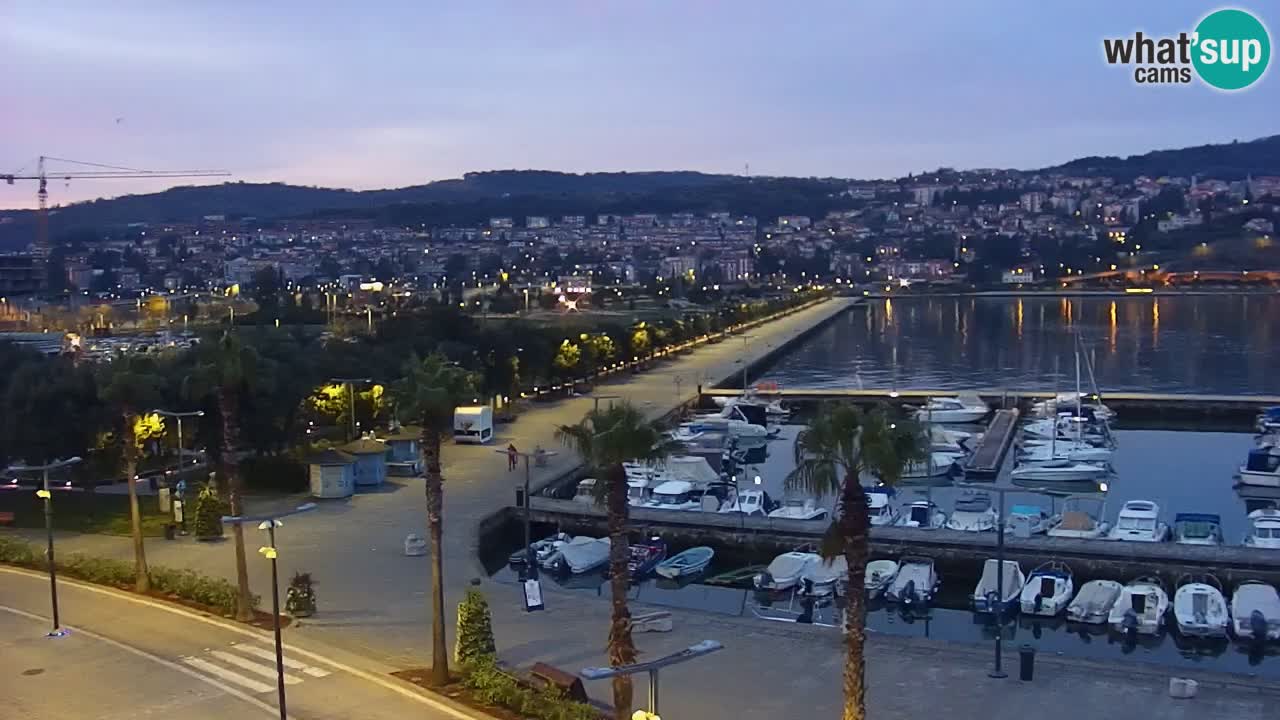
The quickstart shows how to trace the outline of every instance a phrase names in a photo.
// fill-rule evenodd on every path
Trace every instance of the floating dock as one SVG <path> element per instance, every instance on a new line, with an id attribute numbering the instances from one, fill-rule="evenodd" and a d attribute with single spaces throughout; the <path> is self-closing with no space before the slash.
<path id="1" fill-rule="evenodd" d="M 996 411 L 994 416 L 978 445 L 966 460 L 963 467 L 966 478 L 986 478 L 995 477 L 999 472 L 1016 431 L 1019 414 L 1018 409 L 1002 409 Z"/>
<path id="2" fill-rule="evenodd" d="M 1005 537 L 1005 558 L 1019 562 L 1026 571 L 1049 560 L 1064 561 L 1080 580 L 1099 578 L 1126 581 L 1142 575 L 1158 575 L 1170 586 L 1185 574 L 1212 574 L 1229 586 L 1251 578 L 1280 585 L 1280 551 L 1239 546 L 1211 546 L 1054 538 L 1043 536 L 1024 538 Z M 752 562 L 767 562 L 775 556 L 802 545 L 819 543 L 830 523 L 823 521 L 804 521 L 714 513 L 631 508 L 629 525 L 636 538 L 657 534 L 678 546 L 711 545 L 721 554 L 750 556 Z M 986 559 L 996 556 L 996 534 L 879 526 L 871 530 L 871 550 L 874 558 L 920 555 L 934 559 L 943 575 L 968 576 L 979 572 Z M 530 507 L 533 522 L 574 534 L 607 536 L 607 520 L 603 508 L 574 501 L 533 497 Z M 508 520 L 513 523 L 520 517 L 520 509 L 508 508 Z"/>

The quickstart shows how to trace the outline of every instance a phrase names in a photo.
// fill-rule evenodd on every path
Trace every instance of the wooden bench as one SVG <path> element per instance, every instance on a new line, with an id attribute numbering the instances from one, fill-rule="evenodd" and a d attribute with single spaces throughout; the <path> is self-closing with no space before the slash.
<path id="1" fill-rule="evenodd" d="M 583 703 L 590 702 L 581 679 L 577 676 L 545 663 L 536 662 L 529 671 L 531 682 L 540 689 L 545 688 L 555 688 L 565 697 Z"/>
<path id="2" fill-rule="evenodd" d="M 0 525 L 12 525 L 15 520 L 15 513 L 8 511 L 0 511 Z"/>

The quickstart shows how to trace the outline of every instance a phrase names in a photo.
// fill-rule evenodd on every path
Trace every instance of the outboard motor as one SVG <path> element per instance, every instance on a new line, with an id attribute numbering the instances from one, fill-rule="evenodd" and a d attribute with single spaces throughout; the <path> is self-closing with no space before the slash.
<path id="1" fill-rule="evenodd" d="M 1044 596 L 1040 594 L 1036 594 L 1034 601 L 1034 607 L 1037 614 L 1041 612 L 1044 599 Z"/>
<path id="2" fill-rule="evenodd" d="M 757 575 L 756 584 L 759 589 L 767 590 L 773 588 L 775 584 L 773 576 L 766 570 Z"/>
<path id="3" fill-rule="evenodd" d="M 1125 611 L 1122 623 L 1122 627 L 1127 637 L 1132 639 L 1136 636 L 1138 627 L 1138 619 L 1137 614 L 1132 608 Z"/>
<path id="4" fill-rule="evenodd" d="M 1261 611 L 1254 609 L 1250 615 L 1250 626 L 1253 636 L 1253 642 L 1259 645 L 1264 644 L 1267 640 L 1268 623 L 1265 617 Z"/>
<path id="5" fill-rule="evenodd" d="M 811 594 L 806 594 L 801 599 L 801 614 L 797 617 L 796 622 L 802 624 L 812 624 L 815 605 L 815 601 Z M 806 590 L 811 593 L 812 589 L 812 584 L 808 581 L 804 581 L 809 584 Z"/>
<path id="6" fill-rule="evenodd" d="M 917 602 L 915 586 L 914 580 L 909 580 L 904 587 L 900 599 L 904 606 L 909 608 Z"/>

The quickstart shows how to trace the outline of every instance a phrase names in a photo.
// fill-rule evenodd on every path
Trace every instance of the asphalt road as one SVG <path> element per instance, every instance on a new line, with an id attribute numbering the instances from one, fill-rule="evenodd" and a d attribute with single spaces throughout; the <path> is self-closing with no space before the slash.
<path id="1" fill-rule="evenodd" d="M 48 583 L 44 578 L 0 568 L 0 716 L 7 720 L 165 718 L 178 717 L 188 720 L 279 717 L 273 641 L 270 634 L 150 601 L 68 583 L 59 583 L 60 615 L 69 631 L 61 637 L 50 637 Z M 402 720 L 410 717 L 449 720 L 474 716 L 418 694 L 414 689 L 384 674 L 387 668 L 354 665 L 365 661 L 315 651 L 313 642 L 304 649 L 286 631 L 285 669 L 288 717 L 306 720 Z"/>

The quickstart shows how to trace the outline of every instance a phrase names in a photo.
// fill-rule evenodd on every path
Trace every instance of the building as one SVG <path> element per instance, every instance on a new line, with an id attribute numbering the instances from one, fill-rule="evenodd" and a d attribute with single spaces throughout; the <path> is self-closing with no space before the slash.
<path id="1" fill-rule="evenodd" d="M 723 279 L 727 282 L 744 281 L 750 279 L 754 273 L 754 256 L 746 251 L 741 253 L 727 254 L 718 259 L 718 264 L 721 269 Z"/>
<path id="2" fill-rule="evenodd" d="M 550 221 L 548 217 L 544 216 L 527 216 L 525 225 L 527 229 L 544 229 L 550 226 Z"/>
<path id="3" fill-rule="evenodd" d="M 0 254 L 0 296 L 14 296 L 35 294 L 44 289 L 45 268 L 41 259 L 34 255 L 26 254 Z"/>
<path id="4" fill-rule="evenodd" d="M 561 225 L 565 227 L 571 227 L 580 228 L 585 226 L 586 222 L 586 217 L 582 215 L 566 215 L 561 218 Z"/>
<path id="5" fill-rule="evenodd" d="M 1035 280 L 1034 272 L 1029 268 L 1017 268 L 1013 270 L 1005 271 L 1002 275 L 1002 282 L 1005 284 L 1016 284 L 1033 283 Z"/>
<path id="6" fill-rule="evenodd" d="M 663 277 L 674 277 L 686 275 L 690 273 L 696 274 L 699 268 L 698 261 L 696 257 L 689 255 L 682 255 L 680 256 L 673 256 L 664 258 L 661 262 L 659 270 L 659 275 Z"/>
<path id="7" fill-rule="evenodd" d="M 489 219 L 489 227 L 495 229 L 510 229 L 514 227 L 514 222 L 512 218 L 508 217 L 493 217 Z"/>
<path id="8" fill-rule="evenodd" d="M 66 273 L 67 283 L 72 287 L 79 290 L 86 290 L 90 288 L 94 274 L 93 268 L 89 264 L 78 262 L 72 262 L 66 264 Z"/>
<path id="9" fill-rule="evenodd" d="M 812 224 L 811 218 L 807 216 L 779 216 L 777 219 L 777 226 L 780 228 L 789 228 L 795 230 L 800 230 L 809 228 Z"/>
<path id="10" fill-rule="evenodd" d="M 1047 198 L 1045 193 L 1037 191 L 1023 193 L 1020 197 L 1020 203 L 1023 210 L 1029 213 L 1039 213 L 1041 212 Z"/>

